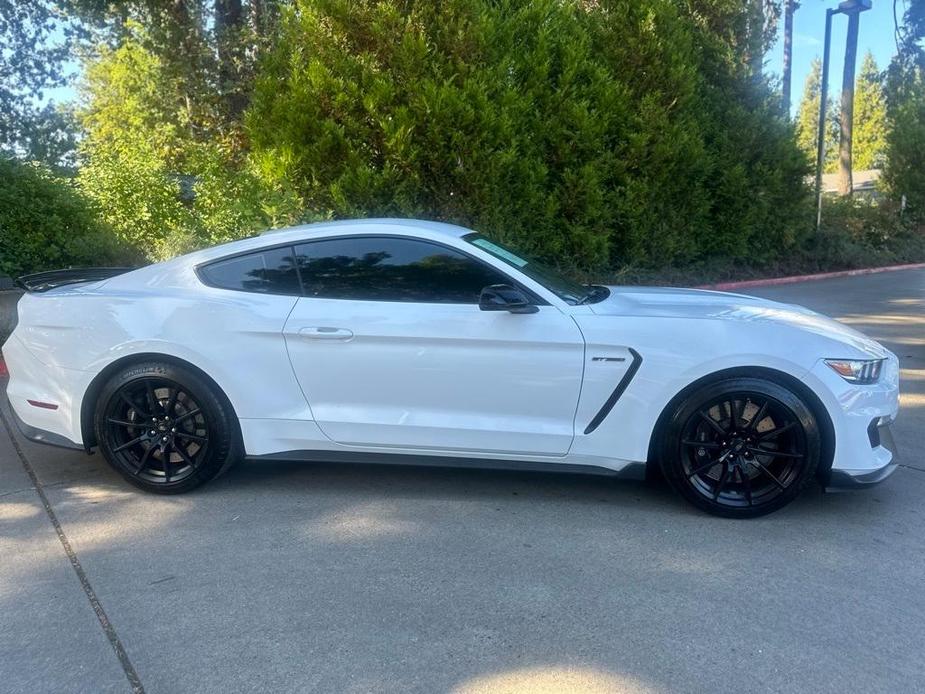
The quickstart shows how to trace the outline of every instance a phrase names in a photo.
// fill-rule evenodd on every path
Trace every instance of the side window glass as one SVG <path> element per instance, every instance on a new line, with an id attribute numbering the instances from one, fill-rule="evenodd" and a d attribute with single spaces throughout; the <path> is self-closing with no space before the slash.
<path id="1" fill-rule="evenodd" d="M 511 282 L 502 273 L 464 254 L 443 246 L 423 241 L 390 237 L 355 237 L 311 242 L 297 246 L 296 250 L 305 296 L 320 298 L 431 303 L 477 304 L 481 290 L 488 285 Z"/>
<path id="2" fill-rule="evenodd" d="M 208 284 L 215 287 L 261 293 L 280 294 L 297 296 L 302 293 L 293 257 L 293 247 L 284 247 L 243 255 L 212 263 L 200 268 L 201 277 Z"/>

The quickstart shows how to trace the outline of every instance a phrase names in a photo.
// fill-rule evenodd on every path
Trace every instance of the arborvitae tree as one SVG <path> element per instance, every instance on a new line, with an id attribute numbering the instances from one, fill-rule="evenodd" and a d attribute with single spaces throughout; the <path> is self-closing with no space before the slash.
<path id="1" fill-rule="evenodd" d="M 821 83 L 821 61 L 816 57 L 812 63 L 804 85 L 803 95 L 798 106 L 795 125 L 798 145 L 815 167 L 817 151 L 819 114 Z M 837 169 L 839 128 L 837 112 L 831 98 L 827 98 L 827 118 L 824 172 L 832 172 Z"/>
<path id="2" fill-rule="evenodd" d="M 627 263 L 658 266 L 713 255 L 766 259 L 787 251 L 811 216 L 802 207 L 806 165 L 778 114 L 777 101 L 730 52 L 725 36 L 692 20 L 681 4 L 659 0 L 572 2 L 557 0 L 477 0 L 353 2 L 349 0 L 297 0 L 283 18 L 280 34 L 258 81 L 247 120 L 253 160 L 269 185 L 295 190 L 310 209 L 336 217 L 363 215 L 421 216 L 462 223 L 561 263 L 588 269 Z"/>
<path id="3" fill-rule="evenodd" d="M 885 159 L 887 127 L 887 116 L 882 77 L 872 53 L 868 52 L 864 58 L 856 85 L 854 106 L 853 167 L 856 170 L 877 169 L 882 167 Z"/>
<path id="4" fill-rule="evenodd" d="M 896 200 L 905 199 L 908 206 L 907 213 L 914 218 L 925 222 L 925 168 L 922 164 L 925 159 L 925 50 L 921 47 L 925 36 L 925 0 L 910 0 L 903 22 L 899 54 L 893 59 L 888 72 L 887 95 L 888 132 L 883 180 L 889 192 Z"/>

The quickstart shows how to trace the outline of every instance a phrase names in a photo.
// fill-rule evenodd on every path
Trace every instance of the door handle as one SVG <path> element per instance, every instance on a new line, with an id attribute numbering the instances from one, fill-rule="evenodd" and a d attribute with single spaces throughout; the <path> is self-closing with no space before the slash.
<path id="1" fill-rule="evenodd" d="M 354 333 L 348 329 L 321 326 L 323 327 L 307 327 L 299 330 L 299 336 L 309 339 L 328 340 L 348 340 L 354 336 Z"/>

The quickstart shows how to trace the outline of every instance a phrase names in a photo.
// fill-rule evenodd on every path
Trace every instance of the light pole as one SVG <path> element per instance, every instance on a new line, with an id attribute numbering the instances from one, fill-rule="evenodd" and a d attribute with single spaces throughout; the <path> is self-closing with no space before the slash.
<path id="1" fill-rule="evenodd" d="M 782 111 L 785 118 L 790 121 L 792 57 L 793 14 L 800 7 L 800 3 L 796 0 L 785 0 L 784 7 L 785 23 L 783 47 L 784 51 L 783 55 L 782 96 Z"/>
<path id="2" fill-rule="evenodd" d="M 842 168 L 846 163 L 844 159 L 847 147 L 847 165 L 849 169 L 848 179 L 850 183 L 851 149 L 851 120 L 853 113 L 853 84 L 859 16 L 861 12 L 871 9 L 873 0 L 846 0 L 839 4 L 837 8 L 826 10 L 826 14 L 818 128 L 816 171 L 816 192 L 817 214 L 816 225 L 817 231 L 821 224 L 822 200 L 822 180 L 825 152 L 825 121 L 828 91 L 828 73 L 830 54 L 831 24 L 832 18 L 835 14 L 846 14 L 849 18 L 849 30 L 846 45 L 846 63 L 843 78 L 843 90 L 846 81 L 851 81 L 849 86 L 852 103 L 849 107 L 847 116 L 849 120 L 847 131 L 843 123 L 841 133 L 841 144 Z M 843 93 L 842 102 L 844 107 L 845 97 Z M 848 62 L 850 57 L 850 77 Z"/>

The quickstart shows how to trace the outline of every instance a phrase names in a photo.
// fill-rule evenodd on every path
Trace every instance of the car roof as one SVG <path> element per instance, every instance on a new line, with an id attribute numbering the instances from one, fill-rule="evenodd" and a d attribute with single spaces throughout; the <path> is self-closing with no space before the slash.
<path id="1" fill-rule="evenodd" d="M 198 250 L 128 272 L 105 282 L 107 286 L 118 287 L 145 284 L 152 286 L 163 286 L 174 283 L 178 278 L 177 271 L 181 269 L 189 273 L 187 279 L 195 283 L 194 269 L 202 264 L 237 255 L 289 244 L 295 244 L 317 238 L 344 236 L 367 233 L 383 235 L 396 234 L 437 241 L 441 239 L 457 239 L 475 232 L 462 226 L 427 220 L 392 218 L 369 218 L 365 219 L 335 220 L 269 230 L 253 236 Z"/>
<path id="2" fill-rule="evenodd" d="M 470 229 L 447 223 L 423 220 L 409 219 L 377 218 L 329 221 L 269 230 L 254 236 L 199 250 L 174 259 L 178 263 L 195 265 L 228 256 L 251 251 L 257 251 L 261 248 L 310 240 L 315 237 L 346 235 L 365 232 L 382 234 L 399 233 L 437 240 L 441 238 L 459 238 L 472 233 Z"/>
<path id="3" fill-rule="evenodd" d="M 273 235 L 289 232 L 319 232 L 347 227 L 395 226 L 421 229 L 437 234 L 455 237 L 461 237 L 473 231 L 461 226 L 442 222 L 414 219 L 392 218 L 365 218 L 361 219 L 333 220 L 289 227 L 273 229 L 262 232 L 260 236 Z"/>

